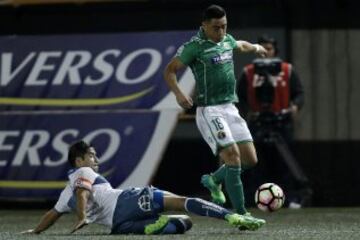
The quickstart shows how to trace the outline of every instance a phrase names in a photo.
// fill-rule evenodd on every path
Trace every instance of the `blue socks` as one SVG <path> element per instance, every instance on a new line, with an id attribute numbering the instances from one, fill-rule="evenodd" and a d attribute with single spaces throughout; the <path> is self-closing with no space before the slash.
<path id="1" fill-rule="evenodd" d="M 225 219 L 226 214 L 231 214 L 231 212 L 224 208 L 213 203 L 197 198 L 187 198 L 185 202 L 185 208 L 188 212 L 203 216 L 206 216 L 221 219 Z"/>

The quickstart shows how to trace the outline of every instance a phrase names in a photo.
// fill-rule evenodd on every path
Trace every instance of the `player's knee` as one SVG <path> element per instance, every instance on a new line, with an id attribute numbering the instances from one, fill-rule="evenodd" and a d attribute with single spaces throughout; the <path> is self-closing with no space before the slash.
<path id="1" fill-rule="evenodd" d="M 224 161 L 226 165 L 236 166 L 240 166 L 241 165 L 240 156 L 240 152 L 236 145 L 234 145 L 224 149 L 220 152 L 220 156 Z"/>
<path id="2" fill-rule="evenodd" d="M 242 163 L 246 168 L 250 168 L 255 166 L 258 162 L 258 160 L 257 156 L 252 156 L 246 159 L 247 160 L 242 161 Z"/>
<path id="3" fill-rule="evenodd" d="M 255 148 L 252 142 L 247 144 L 238 145 L 241 153 L 241 163 L 243 168 L 250 168 L 255 166 L 258 162 L 258 160 Z"/>

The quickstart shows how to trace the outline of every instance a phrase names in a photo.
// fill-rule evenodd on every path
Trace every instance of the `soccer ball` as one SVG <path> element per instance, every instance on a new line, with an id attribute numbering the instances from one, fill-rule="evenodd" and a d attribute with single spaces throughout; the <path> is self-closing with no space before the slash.
<path id="1" fill-rule="evenodd" d="M 256 191 L 255 196 L 255 202 L 257 206 L 260 210 L 268 212 L 272 212 L 277 210 L 281 208 L 285 200 L 285 196 L 283 191 L 277 184 L 271 183 L 265 183 L 260 186 Z"/>

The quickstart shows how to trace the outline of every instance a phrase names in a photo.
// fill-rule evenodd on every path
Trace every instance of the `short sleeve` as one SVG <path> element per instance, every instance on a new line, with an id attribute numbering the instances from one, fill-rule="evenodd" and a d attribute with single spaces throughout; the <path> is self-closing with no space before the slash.
<path id="1" fill-rule="evenodd" d="M 227 36 L 229 40 L 230 44 L 233 49 L 237 48 L 237 42 L 233 36 L 229 34 L 227 34 Z"/>
<path id="2" fill-rule="evenodd" d="M 72 196 L 72 191 L 69 185 L 67 185 L 65 189 L 62 191 L 58 200 L 54 207 L 55 211 L 56 211 L 59 213 L 63 213 L 70 212 L 71 210 L 71 209 L 68 205 L 68 203 L 70 199 Z"/>
<path id="3" fill-rule="evenodd" d="M 197 48 L 196 48 L 194 43 L 192 42 L 188 42 L 190 43 L 186 43 L 179 47 L 175 56 L 178 57 L 183 64 L 188 65 L 192 63 L 196 58 L 196 56 Z"/>
<path id="4" fill-rule="evenodd" d="M 71 178 L 70 183 L 73 189 L 82 188 L 92 191 L 92 185 L 97 177 L 98 177 L 98 174 L 93 171 L 90 167 L 81 167 L 83 168 L 79 168 L 74 174 L 74 177 Z"/>

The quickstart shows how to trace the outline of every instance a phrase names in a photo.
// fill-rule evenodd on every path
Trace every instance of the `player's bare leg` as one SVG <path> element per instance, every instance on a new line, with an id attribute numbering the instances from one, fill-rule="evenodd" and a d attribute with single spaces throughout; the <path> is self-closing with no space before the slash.
<path id="1" fill-rule="evenodd" d="M 239 148 L 241 156 L 241 166 L 243 170 L 246 169 L 248 169 L 254 167 L 258 162 L 257 154 L 256 151 L 255 146 L 253 142 L 246 142 L 244 143 L 239 143 L 237 144 Z"/>

